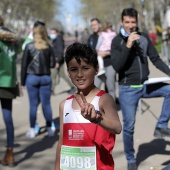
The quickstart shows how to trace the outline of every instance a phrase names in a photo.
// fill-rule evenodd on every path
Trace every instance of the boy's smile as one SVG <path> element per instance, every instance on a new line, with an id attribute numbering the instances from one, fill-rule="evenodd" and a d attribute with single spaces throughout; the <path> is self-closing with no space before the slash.
<path id="1" fill-rule="evenodd" d="M 87 88 L 87 87 L 92 85 L 93 83 L 94 85 L 94 78 L 97 73 L 97 69 L 94 68 L 92 64 L 89 64 L 85 61 L 83 60 L 82 59 L 80 64 L 77 62 L 75 58 L 74 58 L 69 62 L 67 71 L 68 71 L 69 76 L 71 79 L 73 83 L 77 88 L 82 90 Z"/>

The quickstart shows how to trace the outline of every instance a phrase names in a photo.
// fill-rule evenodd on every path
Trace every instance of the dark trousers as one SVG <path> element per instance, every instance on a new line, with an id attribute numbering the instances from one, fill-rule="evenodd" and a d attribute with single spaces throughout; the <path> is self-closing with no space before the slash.
<path id="1" fill-rule="evenodd" d="M 5 123 L 7 136 L 7 147 L 9 148 L 13 148 L 14 140 L 14 129 L 12 117 L 12 99 L 8 99 L 0 98 L 2 108 L 3 118 Z"/>

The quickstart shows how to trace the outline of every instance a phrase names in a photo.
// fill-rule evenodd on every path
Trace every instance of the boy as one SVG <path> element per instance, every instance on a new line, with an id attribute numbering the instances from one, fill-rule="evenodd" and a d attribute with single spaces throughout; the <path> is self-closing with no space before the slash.
<path id="1" fill-rule="evenodd" d="M 88 45 L 78 43 L 74 43 L 67 48 L 65 55 L 65 62 L 66 60 L 68 74 L 72 82 L 77 88 L 77 93 L 71 96 L 62 102 L 61 101 L 59 109 L 60 111 L 60 136 L 57 148 L 56 161 L 55 166 L 55 170 L 66 169 L 79 169 L 83 170 L 87 169 L 94 170 L 114 170 L 114 162 L 112 156 L 112 150 L 114 146 L 115 140 L 115 134 L 120 134 L 121 130 L 121 124 L 116 110 L 116 106 L 113 98 L 109 94 L 98 88 L 94 85 L 94 78 L 98 73 L 98 69 L 97 54 L 95 50 Z"/>

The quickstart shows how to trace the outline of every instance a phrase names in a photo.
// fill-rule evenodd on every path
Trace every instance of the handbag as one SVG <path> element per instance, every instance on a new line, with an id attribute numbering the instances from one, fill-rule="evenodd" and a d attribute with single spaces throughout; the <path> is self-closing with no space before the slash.
<path id="1" fill-rule="evenodd" d="M 22 87 L 20 82 L 17 82 L 16 87 L 16 96 L 21 97 L 23 96 L 23 92 Z"/>

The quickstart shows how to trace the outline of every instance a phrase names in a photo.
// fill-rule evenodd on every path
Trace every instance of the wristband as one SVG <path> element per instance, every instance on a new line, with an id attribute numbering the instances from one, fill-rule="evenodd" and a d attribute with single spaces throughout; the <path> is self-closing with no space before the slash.
<path id="1" fill-rule="evenodd" d="M 95 110 L 96 114 L 97 114 L 97 118 L 95 120 L 89 121 L 92 123 L 96 124 L 100 122 L 103 118 L 101 113 L 99 112 L 101 111 Z"/>

